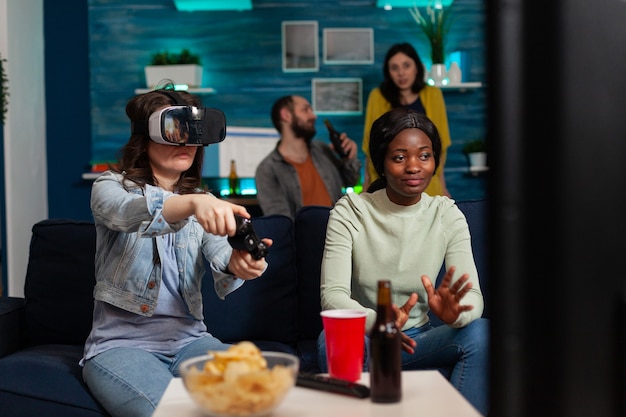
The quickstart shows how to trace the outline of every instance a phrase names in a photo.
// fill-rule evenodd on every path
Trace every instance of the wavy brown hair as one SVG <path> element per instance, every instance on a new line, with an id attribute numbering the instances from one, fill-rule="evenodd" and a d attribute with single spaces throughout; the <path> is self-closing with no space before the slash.
<path id="1" fill-rule="evenodd" d="M 154 186 L 158 185 L 150 164 L 147 151 L 150 139 L 147 133 L 136 133 L 131 130 L 131 135 L 127 143 L 121 148 L 116 171 L 123 174 L 125 178 L 143 187 L 147 184 Z M 183 91 L 171 91 L 164 88 L 135 96 L 127 103 L 126 112 L 132 124 L 139 124 L 146 123 L 152 113 L 161 108 L 177 104 L 171 94 L 177 94 L 187 105 L 201 107 L 201 102 L 198 97 Z M 187 171 L 183 172 L 175 185 L 176 192 L 180 194 L 198 193 L 201 185 L 202 166 L 204 155 L 204 147 L 199 147 L 191 166 Z"/>

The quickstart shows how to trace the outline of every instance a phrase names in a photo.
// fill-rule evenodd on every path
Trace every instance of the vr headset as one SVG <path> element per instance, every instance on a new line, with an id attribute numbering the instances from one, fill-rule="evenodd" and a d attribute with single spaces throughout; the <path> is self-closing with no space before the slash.
<path id="1" fill-rule="evenodd" d="M 176 104 L 157 111 L 151 114 L 149 119 L 131 123 L 131 134 L 147 134 L 152 141 L 161 144 L 177 146 L 205 146 L 223 141 L 226 135 L 226 122 L 224 113 L 218 109 L 188 106 L 178 92 L 165 90 L 154 90 L 168 96 L 174 100 Z"/>

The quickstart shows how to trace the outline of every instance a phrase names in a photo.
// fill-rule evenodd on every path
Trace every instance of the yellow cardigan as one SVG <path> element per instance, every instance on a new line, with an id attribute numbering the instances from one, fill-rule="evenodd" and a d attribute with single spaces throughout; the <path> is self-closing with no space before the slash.
<path id="1" fill-rule="evenodd" d="M 430 195 L 444 195 L 444 187 L 442 182 L 447 154 L 447 148 L 451 145 L 451 141 L 445 104 L 442 92 L 439 88 L 427 85 L 419 93 L 420 100 L 426 111 L 426 115 L 430 118 L 437 128 L 442 144 L 442 148 L 439 166 L 425 192 Z M 391 109 L 391 105 L 382 95 L 378 87 L 371 91 L 368 100 L 366 110 L 364 132 L 362 143 L 362 149 L 366 156 L 366 169 L 369 176 L 369 183 L 373 182 L 378 176 L 371 162 L 369 152 L 369 143 L 371 126 L 375 120 Z"/>

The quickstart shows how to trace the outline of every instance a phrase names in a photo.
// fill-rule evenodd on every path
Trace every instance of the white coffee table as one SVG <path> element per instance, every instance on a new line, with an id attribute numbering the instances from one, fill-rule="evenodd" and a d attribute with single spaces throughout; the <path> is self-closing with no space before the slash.
<path id="1" fill-rule="evenodd" d="M 323 417 L 406 417 L 410 416 L 447 417 L 481 417 L 480 413 L 437 371 L 405 371 L 402 376 L 403 398 L 401 402 L 393 404 L 375 404 L 369 399 L 359 399 L 296 386 L 288 394 L 284 401 L 270 416 L 274 417 Z M 180 378 L 173 378 L 152 417 L 204 417 L 201 409 L 197 407 L 186 391 Z M 364 373 L 360 382 L 369 386 L 369 374 Z"/>

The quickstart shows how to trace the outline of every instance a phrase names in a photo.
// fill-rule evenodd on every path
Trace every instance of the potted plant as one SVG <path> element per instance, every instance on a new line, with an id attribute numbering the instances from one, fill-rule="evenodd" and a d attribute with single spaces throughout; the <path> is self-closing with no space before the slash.
<path id="1" fill-rule="evenodd" d="M 175 84 L 184 84 L 192 88 L 200 87 L 202 83 L 202 68 L 200 58 L 198 55 L 191 53 L 188 49 L 184 49 L 179 53 L 174 53 L 167 51 L 161 51 L 157 52 L 152 55 L 151 65 L 145 67 L 146 84 L 149 88 L 153 88 L 160 84 L 163 80 L 170 80 Z"/>
<path id="2" fill-rule="evenodd" d="M 462 153 L 466 155 L 470 169 L 470 171 L 482 170 L 486 169 L 487 153 L 487 149 L 486 142 L 482 139 L 476 139 L 465 142 L 462 148 Z"/>
<path id="3" fill-rule="evenodd" d="M 442 6 L 436 7 L 429 5 L 424 16 L 416 5 L 408 10 L 424 35 L 428 38 L 431 48 L 431 54 L 432 66 L 430 72 L 430 80 L 432 80 L 432 84 L 441 85 L 446 77 L 445 56 L 446 38 L 452 22 L 450 18 L 450 11 Z"/>
<path id="4" fill-rule="evenodd" d="M 2 58 L 0 54 L 0 125 L 4 124 L 6 113 L 8 110 L 8 98 L 9 94 L 8 89 L 8 79 L 7 75 L 5 71 L 4 64 L 6 63 L 6 59 Z"/>

